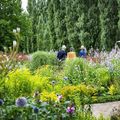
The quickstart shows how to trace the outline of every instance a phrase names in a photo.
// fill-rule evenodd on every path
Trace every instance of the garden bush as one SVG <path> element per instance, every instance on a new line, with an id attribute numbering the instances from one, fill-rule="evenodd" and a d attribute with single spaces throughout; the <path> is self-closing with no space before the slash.
<path id="1" fill-rule="evenodd" d="M 13 97 L 15 98 L 20 96 L 23 95 L 31 96 L 35 91 L 39 91 L 40 93 L 45 92 L 44 90 L 48 91 L 49 93 L 55 91 L 56 94 L 60 92 L 63 85 L 63 81 L 61 81 L 61 80 L 58 76 L 54 76 L 52 68 L 52 66 L 43 66 L 43 67 L 39 69 L 33 74 L 32 73 L 29 69 L 25 68 L 17 69 L 14 71 L 14 70 L 9 73 L 5 79 L 5 82 L 0 88 L 2 91 L 0 93 L 1 93 L 1 97 L 5 92 L 7 92 L 7 96 Z"/>
<path id="2" fill-rule="evenodd" d="M 69 83 L 72 84 L 76 85 L 81 83 L 83 82 L 87 84 L 98 85 L 108 86 L 106 85 L 109 84 L 111 79 L 110 78 L 110 73 L 108 69 L 106 68 L 108 67 L 104 67 L 94 63 L 91 63 L 85 60 L 85 59 L 78 58 L 72 61 L 70 60 L 66 60 L 64 69 L 65 73 L 65 76 L 69 77 L 68 78 Z"/>
<path id="3" fill-rule="evenodd" d="M 32 92 L 32 88 L 33 86 L 30 80 L 32 77 L 31 73 L 30 73 L 29 69 L 23 68 L 21 69 L 16 69 L 14 72 L 14 70 L 10 72 L 9 73 L 6 78 L 5 82 L 5 86 L 8 91 L 7 96 L 16 97 L 18 97 L 22 95 L 30 95 Z"/>
<path id="4" fill-rule="evenodd" d="M 111 78 L 110 80 L 110 74 L 108 69 L 104 67 L 100 68 L 102 67 L 96 69 L 96 75 L 97 79 L 96 77 L 97 81 L 96 82 L 100 85 L 106 86 L 107 88 L 107 84 L 110 83 Z"/>
<path id="5" fill-rule="evenodd" d="M 30 68 L 31 70 L 35 70 L 42 66 L 43 65 L 56 65 L 57 63 L 56 54 L 54 53 L 47 52 L 41 51 L 39 51 L 32 54 L 32 59 L 30 63 Z"/>
<path id="6" fill-rule="evenodd" d="M 55 71 L 55 67 L 50 65 L 44 65 L 35 71 L 37 75 L 39 75 L 45 77 L 52 77 L 54 75 Z"/>
<path id="7" fill-rule="evenodd" d="M 82 82 L 85 82 L 86 80 L 86 71 L 88 68 L 88 64 L 86 60 L 85 61 L 82 59 L 76 58 L 78 59 L 72 60 L 74 61 L 68 60 L 66 60 L 64 69 L 65 73 L 65 76 L 69 77 L 68 78 L 68 80 L 70 84 L 74 84 L 74 85 L 78 84 Z"/>
<path id="8" fill-rule="evenodd" d="M 120 60 L 114 60 L 113 63 L 113 69 L 111 70 L 112 72 L 113 77 L 111 77 L 115 80 L 119 81 L 120 79 Z"/>

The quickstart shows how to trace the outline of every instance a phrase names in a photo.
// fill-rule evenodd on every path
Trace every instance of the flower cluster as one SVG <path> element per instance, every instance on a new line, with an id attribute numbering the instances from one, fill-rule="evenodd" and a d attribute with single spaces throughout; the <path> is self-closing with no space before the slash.
<path id="1" fill-rule="evenodd" d="M 73 114 L 75 110 L 75 107 L 73 106 L 69 107 L 71 106 L 67 107 L 67 108 L 66 112 L 70 114 Z"/>
<path id="2" fill-rule="evenodd" d="M 63 87 L 62 91 L 61 91 L 63 96 L 66 96 L 64 97 L 71 95 L 77 90 L 77 86 L 67 86 Z"/>
<path id="3" fill-rule="evenodd" d="M 16 106 L 21 107 L 25 107 L 27 104 L 27 99 L 25 97 L 21 97 L 17 99 L 16 102 Z"/>
<path id="4" fill-rule="evenodd" d="M 41 93 L 40 99 L 41 97 L 41 100 L 46 102 L 49 101 L 56 101 L 57 100 L 57 96 L 54 92 L 50 92 L 44 91 Z"/>
<path id="5" fill-rule="evenodd" d="M 72 96 L 74 94 L 78 92 L 83 94 L 86 95 L 94 95 L 92 94 L 96 93 L 96 89 L 92 86 L 88 85 L 90 86 L 86 86 L 85 84 L 79 84 L 81 85 L 73 86 L 67 86 L 63 87 L 62 91 L 62 95 L 66 97 L 68 96 Z"/>
<path id="6" fill-rule="evenodd" d="M 61 95 L 57 95 L 57 100 L 60 101 L 62 100 L 63 96 Z"/>
<path id="7" fill-rule="evenodd" d="M 109 88 L 108 94 L 109 93 L 111 95 L 115 95 L 117 93 L 117 89 L 115 85 L 112 84 Z"/>

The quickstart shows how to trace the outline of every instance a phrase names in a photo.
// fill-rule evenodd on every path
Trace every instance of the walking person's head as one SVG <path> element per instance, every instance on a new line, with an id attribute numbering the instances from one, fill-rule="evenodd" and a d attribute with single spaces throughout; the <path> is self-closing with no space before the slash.
<path id="1" fill-rule="evenodd" d="M 66 50 L 66 46 L 64 45 L 62 45 L 62 50 Z"/>
<path id="2" fill-rule="evenodd" d="M 85 50 L 85 47 L 82 45 L 80 49 L 83 50 Z"/>
<path id="3" fill-rule="evenodd" d="M 70 47 L 70 52 L 74 51 L 74 48 L 72 47 Z"/>

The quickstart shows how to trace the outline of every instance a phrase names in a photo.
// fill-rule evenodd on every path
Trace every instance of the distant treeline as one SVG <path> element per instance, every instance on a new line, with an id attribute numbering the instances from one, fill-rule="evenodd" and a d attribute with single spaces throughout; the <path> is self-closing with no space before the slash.
<path id="1" fill-rule="evenodd" d="M 88 49 L 92 46 L 92 47 L 101 49 L 105 47 L 108 51 L 109 50 L 113 47 L 114 47 L 116 41 L 120 40 L 120 0 L 28 0 L 28 13 L 26 14 L 21 13 L 21 10 L 18 15 L 16 13 L 17 19 L 13 19 L 11 16 L 7 22 L 12 21 L 10 22 L 18 23 L 14 25 L 16 25 L 16 28 L 18 24 L 21 28 L 21 41 L 20 46 L 21 44 L 20 50 L 28 53 L 33 52 L 37 50 L 49 50 L 53 49 L 58 50 L 64 43 L 69 49 L 69 47 L 73 46 L 77 51 L 82 44 Z M 3 40 L 2 44 L 0 43 L 0 46 L 3 46 L 5 40 L 8 39 L 9 35 L 7 31 L 5 31 L 6 27 L 3 29 L 1 27 L 4 24 L 1 24 L 1 18 L 0 21 L 0 34 L 2 30 L 6 33 L 2 35 L 3 37 L 2 39 L 0 35 L 0 41 Z M 12 10 L 15 5 L 15 4 L 12 5 L 9 12 L 10 14 L 18 9 L 19 9 L 20 0 L 18 0 L 19 5 L 16 5 L 15 10 Z M 22 15 L 22 18 L 20 18 L 20 15 Z M 10 29 L 14 28 L 12 27 L 10 26 Z M 5 0 L 1 0 L 0 3 L 3 1 Z M 18 1 L 16 0 L 10 0 L 13 1 Z M 3 20 L 4 18 L 4 13 L 3 15 Z M 8 23 L 4 23 L 5 25 Z M 5 38 L 6 34 L 7 38 Z"/>
<path id="2" fill-rule="evenodd" d="M 60 48 L 62 44 L 64 44 L 68 46 L 73 46 L 73 47 L 78 49 L 82 43 L 83 44 L 88 48 L 92 46 L 95 48 L 105 48 L 109 50 L 110 49 L 114 46 L 115 42 L 120 39 L 120 0 L 35 0 L 29 0 L 28 10 L 29 14 L 32 19 L 32 30 L 33 34 L 32 39 L 33 43 L 32 48 L 33 50 L 52 49 L 56 49 Z"/>

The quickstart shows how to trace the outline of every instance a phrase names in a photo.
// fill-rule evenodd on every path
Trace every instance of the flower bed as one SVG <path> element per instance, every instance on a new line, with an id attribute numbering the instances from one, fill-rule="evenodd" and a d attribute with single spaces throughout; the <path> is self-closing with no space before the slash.
<path id="1" fill-rule="evenodd" d="M 90 114 L 83 112 L 84 104 L 88 104 L 111 101 L 120 100 L 120 89 L 119 91 L 120 84 L 119 79 L 120 79 L 119 75 L 120 61 L 118 60 L 112 60 L 109 66 L 106 62 L 98 63 L 93 63 L 89 62 L 84 59 L 78 58 L 72 61 L 67 60 L 61 64 L 52 66 L 53 65 L 44 65 L 39 67 L 39 69 L 32 71 L 24 65 L 22 67 L 18 67 L 9 71 L 6 76 L 1 74 L 0 81 L 1 86 L 0 87 L 0 107 L 1 111 L 0 116 L 3 119 L 9 118 L 12 119 L 38 119 L 43 118 L 43 120 L 48 119 L 57 120 L 65 119 L 69 119 L 80 120 L 78 119 L 86 120 L 90 118 L 94 120 L 96 119 Z M 112 63 L 112 68 L 110 67 Z"/>

